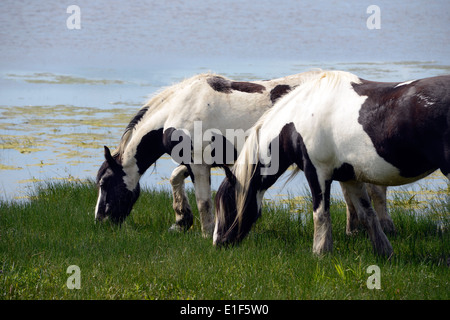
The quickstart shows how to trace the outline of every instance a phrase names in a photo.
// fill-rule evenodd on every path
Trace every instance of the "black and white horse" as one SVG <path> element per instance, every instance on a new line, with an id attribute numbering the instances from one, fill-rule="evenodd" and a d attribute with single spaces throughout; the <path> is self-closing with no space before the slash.
<path id="1" fill-rule="evenodd" d="M 358 218 L 367 230 L 375 251 L 381 255 L 389 255 L 394 251 L 381 227 L 363 184 L 365 182 L 389 186 L 410 183 L 426 176 L 438 169 L 450 180 L 450 76 L 441 76 L 400 83 L 388 83 L 367 81 L 347 72 L 330 71 L 310 75 L 310 79 L 282 98 L 255 124 L 232 170 L 226 169 L 227 175 L 216 195 L 216 224 L 213 239 L 214 244 L 219 245 L 239 242 L 246 236 L 261 213 L 263 194 L 292 163 L 304 171 L 312 193 L 314 230 L 313 252 L 318 254 L 332 250 L 332 234 L 330 211 L 330 187 L 333 180 L 340 181 L 357 212 Z"/>
<path id="2" fill-rule="evenodd" d="M 224 165 L 233 163 L 245 140 L 245 132 L 280 98 L 314 74 L 321 71 L 312 71 L 269 81 L 245 82 L 233 81 L 214 74 L 203 74 L 195 76 L 162 91 L 149 100 L 141 109 L 127 127 L 118 147 L 113 153 L 105 146 L 105 160 L 97 173 L 97 180 L 99 191 L 95 214 L 96 220 L 102 220 L 107 217 L 116 222 L 122 222 L 129 214 L 139 195 L 139 181 L 144 172 L 166 152 L 181 165 L 174 170 L 170 179 L 174 197 L 173 205 L 176 215 L 176 222 L 171 228 L 177 230 L 188 230 L 193 222 L 193 215 L 186 196 L 184 184 L 185 178 L 190 175 L 194 185 L 197 205 L 201 219 L 202 231 L 205 236 L 212 235 L 214 224 L 211 195 L 210 174 L 211 167 Z M 379 217 L 385 222 L 388 229 L 393 230 L 393 223 L 386 211 L 385 190 L 372 186 L 374 202 L 379 202 Z M 350 203 L 348 207 L 349 215 L 348 233 L 354 229 L 354 206 Z M 218 146 L 219 140 L 226 152 L 220 154 Z"/>

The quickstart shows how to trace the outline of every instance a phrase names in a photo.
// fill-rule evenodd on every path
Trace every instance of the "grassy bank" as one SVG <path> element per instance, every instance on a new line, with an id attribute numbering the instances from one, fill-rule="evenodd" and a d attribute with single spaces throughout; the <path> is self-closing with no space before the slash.
<path id="1" fill-rule="evenodd" d="M 95 224 L 93 214 L 97 193 L 93 183 L 64 183 L 43 185 L 29 202 L 0 202 L 0 299 L 450 299 L 450 269 L 446 263 L 450 255 L 449 216 L 450 200 L 435 204 L 420 215 L 416 214 L 399 200 L 389 209 L 399 234 L 389 237 L 396 254 L 389 260 L 379 258 L 373 254 L 371 245 L 364 232 L 352 237 L 345 235 L 345 204 L 336 200 L 332 201 L 334 252 L 319 258 L 311 254 L 313 229 L 311 213 L 302 218 L 293 219 L 292 206 L 288 203 L 283 206 L 268 204 L 264 207 L 263 216 L 257 223 L 248 237 L 239 247 L 218 250 L 213 247 L 211 240 L 202 238 L 197 213 L 193 228 L 189 232 L 181 234 L 167 232 L 174 219 L 171 204 L 171 193 L 162 191 L 143 191 L 131 215 L 120 228 L 109 223 Z M 81 276 L 81 289 L 68 290 L 66 283 L 68 278 L 67 268 L 72 265 L 79 265 Z M 366 282 L 370 274 L 365 272 L 370 265 L 379 265 L 381 273 L 381 289 L 368 289 Z M 306 203 L 303 209 L 312 212 Z"/>

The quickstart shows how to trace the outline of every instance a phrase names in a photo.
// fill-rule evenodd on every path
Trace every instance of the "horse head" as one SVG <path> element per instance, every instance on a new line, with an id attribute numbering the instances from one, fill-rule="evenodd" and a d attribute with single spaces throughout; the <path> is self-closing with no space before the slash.
<path id="1" fill-rule="evenodd" d="M 99 221 L 109 219 L 115 223 L 122 223 L 130 213 L 133 206 L 139 196 L 140 190 L 139 182 L 133 190 L 128 189 L 124 179 L 126 176 L 122 166 L 116 157 L 112 157 L 110 150 L 105 145 L 104 149 L 105 160 L 98 171 L 97 178 L 97 184 L 99 192 L 95 213 L 95 219 Z"/>

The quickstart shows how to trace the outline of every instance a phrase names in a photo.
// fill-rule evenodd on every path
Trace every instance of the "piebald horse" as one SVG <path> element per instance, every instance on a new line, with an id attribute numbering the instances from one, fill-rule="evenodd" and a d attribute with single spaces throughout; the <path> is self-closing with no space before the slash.
<path id="1" fill-rule="evenodd" d="M 116 150 L 112 152 L 105 146 L 105 160 L 97 173 L 97 182 L 99 190 L 95 213 L 96 220 L 110 219 L 115 222 L 121 223 L 130 213 L 140 191 L 139 181 L 144 172 L 166 152 L 181 164 L 174 171 L 170 179 L 173 192 L 173 205 L 176 215 L 176 223 L 170 228 L 176 230 L 188 230 L 193 223 L 193 215 L 185 192 L 184 181 L 187 176 L 191 176 L 194 186 L 197 205 L 201 220 L 202 234 L 212 236 L 214 225 L 214 216 L 212 208 L 210 176 L 211 167 L 233 163 L 246 138 L 236 142 L 227 140 L 226 130 L 235 129 L 242 133 L 247 130 L 279 99 L 317 71 L 303 73 L 268 81 L 244 82 L 233 81 L 215 74 L 203 74 L 195 76 L 163 90 L 148 101 L 133 118 L 127 127 Z M 394 231 L 394 225 L 386 211 L 385 188 L 370 185 L 372 192 L 374 203 L 378 203 L 380 217 L 390 231 Z M 349 202 L 347 232 L 353 232 L 357 221 L 354 206 Z M 220 140 L 225 141 L 228 152 L 218 158 L 210 146 Z M 188 150 L 178 147 L 188 141 Z M 204 132 L 196 132 L 199 123 Z M 209 130 L 213 131 L 209 136 L 205 133 Z M 207 161 L 209 151 L 211 161 Z"/>
<path id="2" fill-rule="evenodd" d="M 376 253 L 388 256 L 392 254 L 393 250 L 372 207 L 363 183 L 370 183 L 388 186 L 410 183 L 426 176 L 438 169 L 450 180 L 450 75 L 398 83 L 389 83 L 368 81 L 346 72 L 336 70 L 312 74 L 310 78 L 282 98 L 260 118 L 251 131 L 232 170 L 226 169 L 226 177 L 220 186 L 216 195 L 216 223 L 213 238 L 214 245 L 224 245 L 237 243 L 245 237 L 261 213 L 262 198 L 264 193 L 290 165 L 294 164 L 305 173 L 312 194 L 314 231 L 313 252 L 319 254 L 332 250 L 332 233 L 330 211 L 330 187 L 333 180 L 340 181 L 357 212 L 358 219 L 365 226 Z"/>

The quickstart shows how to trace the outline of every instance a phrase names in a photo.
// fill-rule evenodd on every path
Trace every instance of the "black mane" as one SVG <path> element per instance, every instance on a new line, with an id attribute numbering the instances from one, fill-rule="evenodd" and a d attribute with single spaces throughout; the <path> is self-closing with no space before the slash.
<path id="1" fill-rule="evenodd" d="M 149 106 L 144 106 L 146 107 L 141 108 L 138 112 L 133 118 L 127 126 L 125 130 L 123 135 L 124 135 L 128 132 L 134 129 L 137 124 L 142 118 L 148 110 L 149 108 Z"/>

